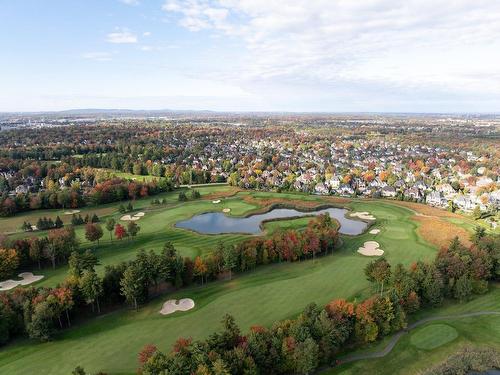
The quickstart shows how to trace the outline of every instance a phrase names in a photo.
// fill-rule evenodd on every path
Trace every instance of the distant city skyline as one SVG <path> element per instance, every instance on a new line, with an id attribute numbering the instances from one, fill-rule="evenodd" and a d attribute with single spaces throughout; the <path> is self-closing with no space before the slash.
<path id="1" fill-rule="evenodd" d="M 384 112 L 431 113 L 500 112 L 500 2 L 426 0 L 402 2 L 385 0 L 338 1 L 316 0 L 216 0 L 78 0 L 68 1 L 0 0 L 0 112 L 51 111 L 85 108 L 103 108 L 149 110 L 163 109 L 182 110 L 304 112 Z"/>

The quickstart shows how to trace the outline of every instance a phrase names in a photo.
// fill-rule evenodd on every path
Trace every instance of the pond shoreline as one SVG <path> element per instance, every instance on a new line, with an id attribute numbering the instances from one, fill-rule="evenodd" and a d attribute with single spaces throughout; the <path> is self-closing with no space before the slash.
<path id="1" fill-rule="evenodd" d="M 218 211 L 210 211 L 197 214 L 190 217 L 189 219 L 181 220 L 174 224 L 175 228 L 188 230 L 197 233 L 205 235 L 237 234 L 248 235 L 266 235 L 265 224 L 276 221 L 281 221 L 292 220 L 307 217 L 313 217 L 319 215 L 320 211 L 333 210 L 345 211 L 342 217 L 337 217 L 330 215 L 337 223 L 339 233 L 350 236 L 364 234 L 374 222 L 373 220 L 365 220 L 355 217 L 348 216 L 351 212 L 350 208 L 344 207 L 332 204 L 320 204 L 314 207 L 303 206 L 292 204 L 275 203 L 263 208 L 251 211 L 245 215 L 237 216 L 227 215 Z M 267 218 L 263 218 L 258 224 L 255 231 L 256 222 L 249 222 L 250 227 L 254 227 L 252 231 L 227 230 L 223 228 L 215 231 L 209 231 L 199 230 L 202 225 L 220 226 L 225 223 L 196 223 L 205 216 L 211 215 L 212 221 L 215 220 L 227 221 L 227 224 L 239 225 L 238 221 L 242 221 L 257 216 L 262 216 L 270 213 L 276 210 L 292 210 L 297 212 L 297 215 L 282 216 Z M 342 233 L 343 224 L 346 226 L 353 223 L 362 223 L 366 225 L 355 233 Z"/>

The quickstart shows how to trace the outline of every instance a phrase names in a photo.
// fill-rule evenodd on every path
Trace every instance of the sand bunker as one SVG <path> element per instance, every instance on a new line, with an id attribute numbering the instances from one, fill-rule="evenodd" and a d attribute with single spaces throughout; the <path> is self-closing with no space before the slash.
<path id="1" fill-rule="evenodd" d="M 44 278 L 44 276 L 36 276 L 32 274 L 34 273 L 29 272 L 25 272 L 18 275 L 23 280 L 14 281 L 16 280 L 9 280 L 1 282 L 0 283 L 0 291 L 4 291 L 12 289 L 18 286 L 19 285 L 28 285 Z"/>
<path id="2" fill-rule="evenodd" d="M 368 212 L 354 212 L 349 215 L 352 217 L 357 217 L 363 220 L 375 220 L 376 218 Z"/>
<path id="3" fill-rule="evenodd" d="M 214 204 L 218 204 L 222 201 L 220 200 L 213 200 L 212 203 Z"/>
<path id="4" fill-rule="evenodd" d="M 129 215 L 125 215 L 121 217 L 120 220 L 125 221 L 135 221 L 140 219 L 140 217 L 133 216 Z"/>
<path id="5" fill-rule="evenodd" d="M 125 221 L 136 221 L 140 219 L 145 216 L 145 213 L 143 212 L 139 212 L 134 215 L 125 215 L 120 218 L 120 220 Z"/>
<path id="6" fill-rule="evenodd" d="M 379 246 L 378 242 L 372 241 L 369 241 L 365 242 L 363 247 L 361 247 L 356 251 L 361 254 L 365 256 L 380 256 L 384 254 L 384 251 L 379 248 Z"/>
<path id="7" fill-rule="evenodd" d="M 232 210 L 229 208 L 225 208 L 221 211 L 225 213 L 228 213 Z"/>
<path id="8" fill-rule="evenodd" d="M 380 229 L 373 229 L 369 231 L 370 234 L 374 234 L 375 235 L 379 233 L 380 233 Z"/>
<path id="9" fill-rule="evenodd" d="M 71 215 L 82 212 L 79 210 L 68 210 L 70 211 L 66 211 L 65 210 L 64 215 Z"/>
<path id="10" fill-rule="evenodd" d="M 187 311 L 193 308 L 194 308 L 195 304 L 193 300 L 188 298 L 184 298 L 186 299 L 181 299 L 178 301 L 173 299 L 171 300 L 166 301 L 163 305 L 161 311 L 160 309 L 160 314 L 164 315 L 168 315 L 173 313 L 177 311 Z"/>

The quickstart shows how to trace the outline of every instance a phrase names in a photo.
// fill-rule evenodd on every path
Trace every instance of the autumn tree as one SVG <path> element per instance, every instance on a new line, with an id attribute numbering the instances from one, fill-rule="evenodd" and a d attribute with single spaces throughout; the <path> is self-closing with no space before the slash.
<path id="1" fill-rule="evenodd" d="M 0 248 L 0 281 L 11 277 L 14 272 L 18 268 L 19 264 L 19 258 L 16 250 L 12 249 L 6 249 Z"/>
<path id="2" fill-rule="evenodd" d="M 365 268 L 365 274 L 368 280 L 376 283 L 381 295 L 383 294 L 384 284 L 390 280 L 391 272 L 391 268 L 390 264 L 386 260 L 386 259 L 382 257 L 368 264 Z"/>
<path id="3" fill-rule="evenodd" d="M 126 229 L 120 224 L 116 224 L 114 233 L 116 238 L 119 240 L 121 240 L 128 235 Z"/>
<path id="4" fill-rule="evenodd" d="M 85 225 L 85 236 L 88 241 L 93 242 L 97 241 L 98 245 L 100 239 L 103 235 L 103 231 L 101 226 L 98 224 L 92 223 L 90 222 Z"/>
<path id="5" fill-rule="evenodd" d="M 41 261 L 43 257 L 43 252 L 44 248 L 47 244 L 47 242 L 46 238 L 32 238 L 30 242 L 29 253 L 30 260 L 35 263 L 38 264 L 38 268 L 41 269 Z"/>
<path id="6" fill-rule="evenodd" d="M 194 275 L 198 277 L 200 277 L 202 285 L 203 285 L 205 276 L 207 272 L 207 268 L 206 264 L 200 256 L 197 256 L 194 261 Z"/>

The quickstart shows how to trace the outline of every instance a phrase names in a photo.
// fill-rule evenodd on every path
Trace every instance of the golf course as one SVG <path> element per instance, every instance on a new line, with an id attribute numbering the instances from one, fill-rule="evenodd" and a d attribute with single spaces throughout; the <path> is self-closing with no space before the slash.
<path id="1" fill-rule="evenodd" d="M 353 212 L 367 212 L 376 219 L 368 221 L 367 230 L 358 235 L 341 235 L 341 244 L 333 254 L 306 261 L 266 265 L 233 278 L 185 288 L 157 297 L 136 311 L 123 308 L 77 324 L 59 333 L 52 342 L 41 343 L 26 339 L 18 340 L 0 349 L 0 374 L 69 374 L 78 364 L 91 372 L 103 371 L 109 374 L 134 374 L 137 367 L 137 353 L 148 343 L 167 351 L 178 337 L 205 338 L 218 327 L 223 314 L 228 313 L 234 316 L 239 326 L 245 331 L 253 325 L 269 326 L 275 321 L 294 317 L 311 301 L 323 306 L 336 297 L 358 302 L 370 295 L 372 290 L 362 271 L 372 258 L 356 252 L 366 241 L 376 241 L 391 264 L 401 263 L 407 267 L 416 260 L 432 260 L 438 249 L 434 236 L 448 241 L 455 235 L 465 237 L 473 226 L 470 219 L 453 214 L 451 219 L 446 212 L 424 206 L 426 216 L 431 209 L 435 221 L 440 222 L 436 230 L 449 229 L 446 233 L 432 231 L 413 206 L 404 206 L 395 201 L 335 198 L 291 193 L 284 194 L 241 191 L 228 186 L 205 186 L 196 188 L 201 194 L 201 199 L 178 202 L 178 190 L 158 195 L 154 199 L 164 199 L 164 205 L 151 205 L 152 197 L 134 201 L 132 214 L 142 213 L 136 223 L 142 228 L 136 238 L 122 240 L 112 239 L 106 231 L 99 244 L 86 242 L 83 225 L 75 228 L 82 248 L 93 248 L 100 262 L 95 271 L 102 275 L 105 266 L 133 259 L 139 249 L 159 251 L 169 240 L 182 256 L 202 256 L 214 250 L 221 241 L 226 245 L 235 244 L 253 236 L 242 233 L 209 235 L 175 227 L 175 223 L 203 213 L 224 211 L 227 216 L 241 217 L 267 211 L 274 205 L 284 205 L 304 210 L 327 205 L 347 209 Z M 453 352 L 459 345 L 481 338 L 481 342 L 493 342 L 499 335 L 500 317 L 483 316 L 479 318 L 447 320 L 419 327 L 401 339 L 390 354 L 383 358 L 350 363 L 327 372 L 333 374 L 377 373 L 398 373 L 398 363 L 405 362 L 412 369 L 426 368 L 433 361 L 440 360 L 444 354 Z M 465 304 L 446 305 L 438 309 L 422 311 L 416 319 L 433 314 L 449 314 L 472 311 L 500 309 L 500 289 L 495 285 L 492 291 Z M 71 219 L 60 210 L 45 210 L 0 220 L 0 226 L 14 238 L 26 236 L 18 230 L 23 221 L 35 222 L 39 216 L 54 217 L 58 214 L 66 224 Z M 305 229 L 308 217 L 266 222 L 262 226 L 264 236 L 281 229 Z M 53 269 L 33 270 L 45 277 L 34 286 L 55 286 L 67 276 L 67 265 Z M 112 216 L 118 223 L 124 215 L 117 210 L 118 203 L 103 206 L 82 208 L 81 214 L 97 214 L 102 222 Z M 166 299 L 192 299 L 196 306 L 188 311 L 179 311 L 170 315 L 159 314 Z M 364 350 L 378 350 L 389 337 Z M 31 235 L 44 235 L 42 230 Z M 368 230 L 378 228 L 375 235 Z M 67 360 L 61 361 L 61 352 Z"/>

